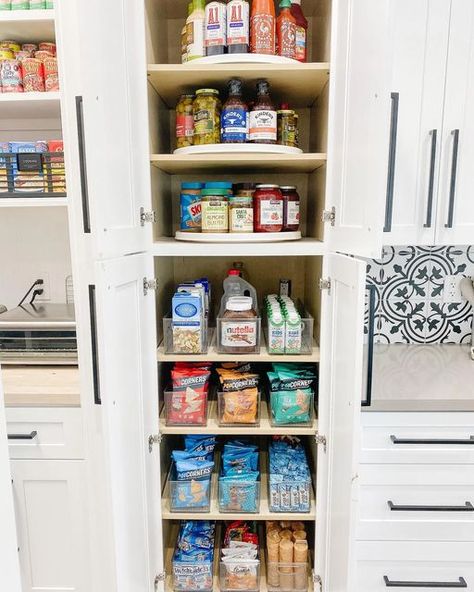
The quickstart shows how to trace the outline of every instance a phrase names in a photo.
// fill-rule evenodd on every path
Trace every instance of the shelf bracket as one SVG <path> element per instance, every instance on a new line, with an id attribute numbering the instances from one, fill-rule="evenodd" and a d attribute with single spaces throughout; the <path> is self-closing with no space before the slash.
<path id="1" fill-rule="evenodd" d="M 327 279 L 321 278 L 319 281 L 319 286 L 320 290 L 326 290 L 329 292 L 330 292 L 331 286 L 331 282 L 330 278 L 325 278 Z"/>
<path id="2" fill-rule="evenodd" d="M 143 291 L 145 296 L 147 295 L 149 290 L 157 290 L 158 286 L 158 281 L 155 279 L 149 279 L 145 278 L 143 278 Z"/>
<path id="3" fill-rule="evenodd" d="M 150 435 L 148 439 L 148 443 L 149 453 L 152 453 L 154 444 L 161 444 L 162 440 L 162 435 L 160 434 L 156 434 L 154 435 Z"/>
<path id="4" fill-rule="evenodd" d="M 156 575 L 154 582 L 155 592 L 159 591 L 158 590 L 159 584 L 160 582 L 164 582 L 166 578 L 166 572 L 164 571 Z"/>
<path id="5" fill-rule="evenodd" d="M 313 582 L 314 588 L 316 591 L 316 586 L 318 586 L 320 591 L 321 592 L 322 592 L 323 589 L 321 576 L 318 575 L 313 572 Z"/>
<path id="6" fill-rule="evenodd" d="M 336 209 L 334 206 L 329 210 L 324 210 L 322 214 L 322 222 L 325 223 L 330 223 L 330 225 L 334 227 L 335 226 L 336 216 Z"/>
<path id="7" fill-rule="evenodd" d="M 156 223 L 156 213 L 154 210 L 147 212 L 142 206 L 140 209 L 140 223 L 142 227 L 147 223 Z"/>
<path id="8" fill-rule="evenodd" d="M 327 443 L 327 439 L 326 436 L 318 434 L 315 434 L 314 439 L 316 445 L 323 445 L 324 447 L 324 451 L 326 452 Z"/>

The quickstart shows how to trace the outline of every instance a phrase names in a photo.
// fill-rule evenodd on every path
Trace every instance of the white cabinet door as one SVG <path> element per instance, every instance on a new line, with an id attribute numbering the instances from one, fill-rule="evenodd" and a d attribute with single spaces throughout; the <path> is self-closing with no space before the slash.
<path id="1" fill-rule="evenodd" d="M 163 561 L 161 523 L 161 493 L 159 481 L 159 445 L 149 447 L 149 437 L 158 433 L 158 390 L 157 376 L 155 302 L 154 292 L 144 293 L 144 277 L 153 278 L 153 258 L 145 255 L 133 255 L 96 264 L 96 285 L 99 353 L 98 360 L 105 446 L 106 450 L 109 493 L 113 538 L 110 543 L 114 548 L 116 581 L 111 583 L 111 589 L 123 592 L 153 592 L 155 577 L 163 571 Z"/>
<path id="2" fill-rule="evenodd" d="M 383 239 L 385 244 L 434 244 L 440 150 L 442 131 L 443 109 L 450 9 L 450 1 L 442 0 L 397 0 L 390 3 L 391 81 L 392 122 L 389 153 L 389 170 L 385 195 L 384 232 Z"/>
<path id="3" fill-rule="evenodd" d="M 89 580 L 88 553 L 87 516 L 84 503 L 85 495 L 84 481 L 85 473 L 84 461 L 13 460 L 11 465 L 18 530 L 18 540 L 23 592 L 88 592 L 91 588 Z"/>
<path id="4" fill-rule="evenodd" d="M 319 445 L 318 456 L 318 468 L 315 573 L 321 576 L 323 592 L 347 592 L 351 590 L 355 525 L 357 459 L 356 452 L 359 448 L 359 431 L 363 365 L 363 327 L 365 280 L 365 263 L 349 257 L 331 254 L 325 258 L 324 277 L 329 277 L 331 283 L 329 292 L 323 292 L 322 305 L 321 350 L 318 431 L 327 438 L 326 449 Z"/>
<path id="5" fill-rule="evenodd" d="M 333 16 L 328 150 L 327 205 L 335 208 L 335 225 L 327 230 L 329 250 L 378 257 L 381 251 L 381 225 L 383 201 L 387 177 L 387 157 L 390 117 L 389 72 L 387 65 L 389 0 L 334 0 L 332 9 Z"/>
<path id="6" fill-rule="evenodd" d="M 21 592 L 20 570 L 18 556 L 18 548 L 14 509 L 12 484 L 7 439 L 6 422 L 4 408 L 4 401 L 2 383 L 0 374 L 0 526 L 0 548 L 1 566 L 0 573 L 0 590 L 12 592 Z"/>
<path id="7" fill-rule="evenodd" d="M 76 231 L 92 237 L 95 257 L 104 258 L 145 250 L 151 241 L 150 224 L 140 225 L 140 207 L 149 212 L 151 206 L 145 37 L 144 3 L 139 0 L 57 0 L 57 26 L 63 105 L 62 110 L 66 141 L 68 176 L 68 192 L 83 213 L 77 220 Z"/>
<path id="8" fill-rule="evenodd" d="M 474 183 L 474 42 L 474 3 L 470 0 L 452 0 L 449 40 L 443 134 L 441 138 L 442 157 L 441 162 L 440 193 L 438 213 L 437 244 L 453 244 L 460 245 L 474 243 L 474 201 L 472 192 Z"/>

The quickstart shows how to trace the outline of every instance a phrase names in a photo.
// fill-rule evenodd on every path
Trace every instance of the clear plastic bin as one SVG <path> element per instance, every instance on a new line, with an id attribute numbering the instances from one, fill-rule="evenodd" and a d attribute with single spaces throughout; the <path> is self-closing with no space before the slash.
<path id="1" fill-rule="evenodd" d="M 270 592 L 304 592 L 308 591 L 309 562 L 303 563 L 295 563 L 275 562 L 267 560 L 267 590 Z M 268 558 L 268 549 L 267 556 Z"/>
<path id="2" fill-rule="evenodd" d="M 220 513 L 258 513 L 260 510 L 260 498 L 261 478 L 259 469 L 259 475 L 257 481 L 248 480 L 248 481 L 230 478 L 222 478 L 220 471 L 219 475 L 218 491 L 219 509 Z"/>
<path id="3" fill-rule="evenodd" d="M 305 513 L 310 512 L 311 502 L 312 483 L 310 478 L 306 481 L 294 481 L 272 482 L 271 474 L 268 472 L 269 504 L 269 508 L 271 512 L 282 512 Z"/>
<path id="4" fill-rule="evenodd" d="M 300 355 L 304 354 L 308 355 L 312 353 L 313 349 L 313 333 L 314 319 L 307 311 L 299 300 L 296 304 L 301 316 L 301 323 L 294 326 L 289 325 L 284 321 L 278 326 L 271 324 L 266 314 L 264 328 L 267 352 L 272 355 L 285 354 L 289 354 Z"/>
<path id="5" fill-rule="evenodd" d="M 256 427 L 260 425 L 260 418 L 261 396 L 259 389 L 256 397 L 249 395 L 244 392 L 217 392 L 218 420 L 219 426 L 254 426 Z"/>
<path id="6" fill-rule="evenodd" d="M 164 392 L 165 408 L 165 421 L 167 426 L 206 426 L 208 417 L 208 393 L 196 393 L 193 395 L 186 391 L 174 391 L 169 388 Z"/>
<path id="7" fill-rule="evenodd" d="M 221 548 L 219 551 L 219 588 L 221 592 L 236 592 L 240 591 L 253 592 L 258 592 L 260 588 L 260 551 L 258 554 L 257 559 L 246 562 L 236 560 L 234 561 L 230 560 L 223 562 L 222 557 Z"/>
<path id="8" fill-rule="evenodd" d="M 195 513 L 209 513 L 212 491 L 212 473 L 207 478 L 184 480 L 177 480 L 175 464 L 172 463 L 168 476 L 169 495 L 170 511 L 182 513 L 184 512 Z"/>
<path id="9" fill-rule="evenodd" d="M 243 318 L 235 319 L 222 317 L 222 310 L 216 321 L 216 345 L 218 353 L 227 354 L 235 354 L 235 355 L 260 353 L 261 325 L 261 317 L 255 317 Z"/>
<path id="10" fill-rule="evenodd" d="M 192 563 L 185 563 L 176 560 L 176 550 L 173 556 L 172 566 L 173 584 L 173 590 L 181 592 L 213 592 L 213 586 L 214 564 L 218 555 L 217 542 L 220 528 L 216 527 L 216 543 L 214 547 L 214 557 L 212 561 L 196 561 Z"/>
<path id="11" fill-rule="evenodd" d="M 209 336 L 208 319 L 204 320 L 202 326 L 196 330 L 192 329 L 187 329 L 180 327 L 173 327 L 172 317 L 169 313 L 163 320 L 163 342 L 165 354 L 206 354 L 208 350 Z"/>
<path id="12" fill-rule="evenodd" d="M 287 391 L 269 392 L 270 414 L 270 422 L 273 427 L 290 426 L 300 427 L 312 425 L 314 416 L 314 393 L 308 394 L 296 391 Z"/>

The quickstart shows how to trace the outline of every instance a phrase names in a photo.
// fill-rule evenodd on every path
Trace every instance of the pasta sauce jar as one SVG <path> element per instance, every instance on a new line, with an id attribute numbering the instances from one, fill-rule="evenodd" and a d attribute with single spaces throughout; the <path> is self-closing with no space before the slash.
<path id="1" fill-rule="evenodd" d="M 283 231 L 298 231 L 300 227 L 300 199 L 295 186 L 281 186 L 280 188 L 283 198 Z"/>
<path id="2" fill-rule="evenodd" d="M 283 228 L 283 206 L 284 202 L 282 194 L 278 185 L 262 184 L 256 186 L 254 196 L 254 232 L 280 232 Z"/>

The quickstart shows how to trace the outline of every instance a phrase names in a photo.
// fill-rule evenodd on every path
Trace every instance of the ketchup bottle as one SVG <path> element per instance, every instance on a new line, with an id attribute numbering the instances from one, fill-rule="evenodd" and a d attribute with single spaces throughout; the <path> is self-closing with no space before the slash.
<path id="1" fill-rule="evenodd" d="M 295 19 L 296 23 L 296 59 L 301 62 L 307 62 L 307 36 L 308 22 L 303 13 L 301 7 L 301 0 L 291 0 L 291 12 Z"/>
<path id="2" fill-rule="evenodd" d="M 275 54 L 276 21 L 275 14 L 274 0 L 253 0 L 250 21 L 250 49 L 251 53 L 271 55 Z"/>
<path id="3" fill-rule="evenodd" d="M 294 59 L 296 58 L 296 20 L 291 11 L 291 0 L 281 0 L 279 5 L 281 10 L 277 20 L 277 41 L 278 55 L 289 58 Z"/>

